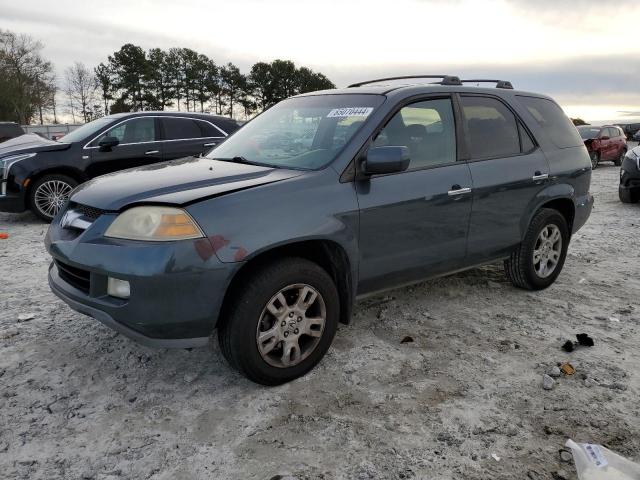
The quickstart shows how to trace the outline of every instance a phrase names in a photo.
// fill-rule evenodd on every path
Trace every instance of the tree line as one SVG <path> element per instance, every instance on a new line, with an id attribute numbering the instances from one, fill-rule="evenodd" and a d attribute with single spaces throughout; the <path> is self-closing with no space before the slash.
<path id="1" fill-rule="evenodd" d="M 10 120 L 22 124 L 31 123 L 36 117 L 43 124 L 45 114 L 51 111 L 56 118 L 56 105 L 55 100 L 57 88 L 55 75 L 52 64 L 44 59 L 41 54 L 43 44 L 27 35 L 21 35 L 0 29 L 0 120 Z"/>
<path id="2" fill-rule="evenodd" d="M 52 64 L 41 57 L 42 44 L 28 36 L 0 30 L 0 118 L 26 124 L 36 121 L 43 122 L 43 112 L 53 114 L 53 122 L 57 122 L 58 109 L 71 116 L 73 121 L 87 121 L 113 113 L 146 110 L 178 110 L 203 112 L 247 118 L 292 95 L 336 87 L 327 77 L 306 67 L 298 67 L 290 60 L 255 63 L 246 74 L 231 62 L 220 65 L 205 55 L 189 48 L 151 49 L 145 50 L 128 42 L 93 69 L 78 61 L 66 69 L 61 82 L 57 80 Z M 63 95 L 62 109 L 56 104 L 57 92 Z"/>

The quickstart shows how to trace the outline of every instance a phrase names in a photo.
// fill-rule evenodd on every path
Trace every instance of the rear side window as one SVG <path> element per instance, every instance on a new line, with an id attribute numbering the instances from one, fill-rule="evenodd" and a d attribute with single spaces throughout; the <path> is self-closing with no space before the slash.
<path id="1" fill-rule="evenodd" d="M 196 123 L 199 127 L 201 132 L 201 137 L 223 137 L 224 135 L 214 126 L 208 122 L 197 120 L 196 119 Z"/>
<path id="2" fill-rule="evenodd" d="M 472 159 L 481 159 L 519 155 L 521 151 L 518 124 L 514 114 L 501 102 L 493 98 L 474 96 L 462 96 L 461 103 L 467 127 L 470 153 Z"/>
<path id="3" fill-rule="evenodd" d="M 204 137 L 203 136 L 201 129 L 196 121 L 188 118 L 162 118 L 164 128 L 165 138 L 167 140 L 174 140 L 198 138 Z"/>
<path id="4" fill-rule="evenodd" d="M 583 142 L 576 128 L 556 103 L 551 100 L 537 97 L 517 96 L 518 100 L 522 103 L 554 144 L 560 148 L 565 148 L 578 146 L 582 146 Z"/>

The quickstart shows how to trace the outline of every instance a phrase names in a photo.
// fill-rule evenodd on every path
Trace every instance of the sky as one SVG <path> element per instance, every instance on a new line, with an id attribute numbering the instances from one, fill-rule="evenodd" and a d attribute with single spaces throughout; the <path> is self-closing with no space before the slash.
<path id="1" fill-rule="evenodd" d="M 126 42 L 146 48 L 190 47 L 207 55 L 219 64 L 232 61 L 246 74 L 254 62 L 286 58 L 324 73 L 339 87 L 361 80 L 396 75 L 436 73 L 511 80 L 516 88 L 551 95 L 562 105 L 568 115 L 597 123 L 640 119 L 640 44 L 639 40 L 640 1 L 636 0 L 365 0 L 178 0 L 112 0 L 108 1 L 32 0 L 20 2 L 0 0 L 0 28 L 30 35 L 44 43 L 43 55 L 55 64 L 59 77 L 75 60 L 94 67 Z"/>

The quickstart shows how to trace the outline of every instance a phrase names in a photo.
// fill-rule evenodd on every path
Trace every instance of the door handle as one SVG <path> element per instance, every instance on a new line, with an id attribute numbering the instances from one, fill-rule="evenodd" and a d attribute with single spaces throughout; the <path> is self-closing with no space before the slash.
<path id="1" fill-rule="evenodd" d="M 158 154 L 159 152 L 159 150 L 149 150 L 145 152 L 145 155 L 149 155 Z"/>
<path id="2" fill-rule="evenodd" d="M 548 180 L 549 174 L 545 173 L 544 174 L 539 171 L 536 171 L 532 178 L 533 182 L 540 181 Z"/>
<path id="3" fill-rule="evenodd" d="M 212 143 L 205 143 L 204 142 L 203 147 L 211 147 L 216 145 L 218 143 L 214 142 Z"/>
<path id="4" fill-rule="evenodd" d="M 468 187 L 461 187 L 458 185 L 453 185 L 451 190 L 448 191 L 448 195 L 451 196 L 456 196 L 471 193 L 472 189 Z"/>

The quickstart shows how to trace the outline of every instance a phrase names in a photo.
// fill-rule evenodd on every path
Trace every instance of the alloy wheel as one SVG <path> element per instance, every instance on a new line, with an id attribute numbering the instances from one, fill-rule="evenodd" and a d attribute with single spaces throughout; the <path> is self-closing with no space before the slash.
<path id="1" fill-rule="evenodd" d="M 37 187 L 34 196 L 34 202 L 37 209 L 44 215 L 48 217 L 54 217 L 62 207 L 68 199 L 73 187 L 65 182 L 57 179 L 44 182 Z"/>
<path id="2" fill-rule="evenodd" d="M 317 347 L 323 335 L 327 316 L 325 301 L 319 291 L 307 284 L 293 284 L 282 289 L 272 297 L 264 308 L 259 319 L 256 334 L 256 339 L 259 352 L 264 361 L 273 366 L 280 368 L 287 368 L 297 365 L 307 358 Z"/>
<path id="3" fill-rule="evenodd" d="M 549 224 L 542 229 L 538 236 L 533 252 L 533 262 L 536 273 L 540 278 L 548 278 L 555 270 L 561 257 L 562 251 L 562 236 L 559 228 L 553 224 Z"/>

